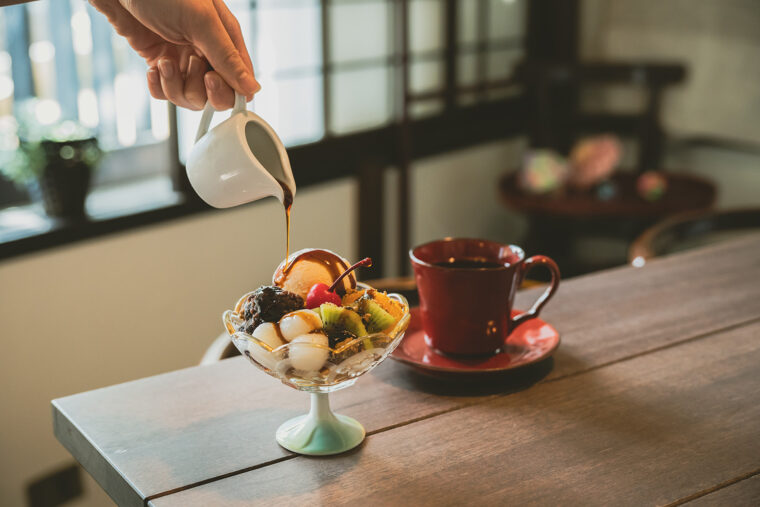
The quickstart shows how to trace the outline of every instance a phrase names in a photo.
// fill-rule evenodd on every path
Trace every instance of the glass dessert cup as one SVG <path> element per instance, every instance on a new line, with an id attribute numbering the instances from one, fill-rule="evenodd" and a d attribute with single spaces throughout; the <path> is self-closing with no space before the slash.
<path id="1" fill-rule="evenodd" d="M 240 315 L 240 309 L 250 293 L 242 297 L 234 310 L 227 310 L 223 315 L 223 322 L 236 348 L 258 368 L 292 388 L 311 393 L 311 407 L 308 414 L 288 420 L 279 427 L 276 433 L 276 440 L 283 447 L 296 453 L 312 455 L 329 455 L 348 451 L 361 443 L 366 435 L 362 425 L 353 418 L 332 413 L 329 403 L 329 393 L 352 386 L 360 376 L 371 370 L 386 358 L 400 343 L 409 324 L 410 318 L 409 304 L 401 294 L 387 294 L 403 306 L 403 315 L 388 332 L 370 334 L 341 342 L 334 349 L 317 343 L 301 342 L 290 342 L 273 349 L 266 343 L 238 329 L 244 320 Z M 358 284 L 356 289 L 371 289 L 366 284 Z"/>

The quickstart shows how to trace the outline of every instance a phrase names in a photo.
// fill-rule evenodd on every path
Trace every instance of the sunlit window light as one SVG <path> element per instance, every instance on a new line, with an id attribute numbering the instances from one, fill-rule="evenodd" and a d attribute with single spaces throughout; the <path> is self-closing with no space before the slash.
<path id="1" fill-rule="evenodd" d="M 154 138 L 158 140 L 162 140 L 167 138 L 169 134 L 168 111 L 166 102 L 155 99 L 151 97 L 150 102 L 151 131 Z"/>
<path id="2" fill-rule="evenodd" d="M 55 47 L 49 40 L 41 40 L 32 43 L 29 47 L 29 52 L 36 96 L 43 98 L 54 98 L 56 86 L 54 61 L 55 53 Z"/>
<path id="3" fill-rule="evenodd" d="M 32 62 L 41 63 L 52 61 L 55 55 L 55 46 L 48 40 L 35 41 L 29 45 L 29 55 Z"/>
<path id="4" fill-rule="evenodd" d="M 44 217 L 27 209 L 19 208 L 7 208 L 0 216 L 0 229 L 4 228 L 11 229 L 38 229 L 47 229 L 49 226 L 49 221 Z"/>
<path id="5" fill-rule="evenodd" d="M 257 75 L 257 80 L 261 83 L 262 89 L 253 103 L 253 109 L 260 115 L 276 130 L 281 128 L 280 124 L 278 87 L 274 75 L 274 71 L 276 68 L 276 49 L 271 39 L 264 37 L 259 43 L 259 66 L 261 70 Z"/>
<path id="6" fill-rule="evenodd" d="M 3 116 L 12 114 L 13 108 L 13 102 L 14 84 L 11 78 L 5 75 L 0 75 L 0 116 Z"/>
<path id="7" fill-rule="evenodd" d="M 73 45 L 75 53 L 82 55 L 89 55 L 92 51 L 92 46 L 91 25 L 89 16 L 86 11 L 80 11 L 73 14 L 71 18 L 71 22 Z"/>
<path id="8" fill-rule="evenodd" d="M 130 146 L 135 144 L 137 136 L 135 113 L 134 105 L 138 99 L 136 92 L 138 85 L 134 81 L 130 75 L 123 73 L 118 73 L 114 82 L 114 94 L 119 99 L 115 101 L 116 109 L 116 116 L 117 138 L 121 146 Z"/>
<path id="9" fill-rule="evenodd" d="M 36 104 L 35 111 L 35 116 L 38 123 L 42 125 L 49 125 L 54 123 L 60 119 L 61 115 L 61 109 L 59 103 L 52 99 L 42 99 Z"/>
<path id="10" fill-rule="evenodd" d="M 0 150 L 5 151 L 11 151 L 17 149 L 20 143 L 17 133 L 18 124 L 15 118 L 11 116 L 0 116 Z"/>
<path id="11" fill-rule="evenodd" d="M 267 76 L 266 75 L 258 79 L 263 89 L 257 95 L 256 100 L 253 101 L 254 111 L 267 121 L 275 130 L 279 130 L 283 127 L 280 124 L 280 114 L 279 96 L 277 84 L 275 80 L 271 75 Z"/>
<path id="12" fill-rule="evenodd" d="M 0 51 L 0 75 L 10 76 L 12 68 L 12 59 L 10 53 L 6 51 Z"/>
<path id="13" fill-rule="evenodd" d="M 97 97 L 94 90 L 90 88 L 80 89 L 78 93 L 78 111 L 79 121 L 85 126 L 91 128 L 97 127 L 99 120 L 97 100 Z"/>

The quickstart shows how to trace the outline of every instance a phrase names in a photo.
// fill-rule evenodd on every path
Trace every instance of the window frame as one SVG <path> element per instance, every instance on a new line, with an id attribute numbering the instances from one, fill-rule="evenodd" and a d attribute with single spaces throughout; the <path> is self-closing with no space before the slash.
<path id="1" fill-rule="evenodd" d="M 336 135 L 329 133 L 329 94 L 333 70 L 340 67 L 331 61 L 327 43 L 323 44 L 323 80 L 325 136 L 317 142 L 287 148 L 299 189 L 339 178 L 351 177 L 360 179 L 360 199 L 379 200 L 377 195 L 367 195 L 368 189 L 379 191 L 376 185 L 362 185 L 363 181 L 375 179 L 388 167 L 402 167 L 417 159 L 500 139 L 517 137 L 526 134 L 526 100 L 523 92 L 499 99 L 487 99 L 488 90 L 507 88 L 516 84 L 513 79 L 488 81 L 483 63 L 492 44 L 482 36 L 475 45 L 460 44 L 456 37 L 457 0 L 439 0 L 444 10 L 444 45 L 441 51 L 444 76 L 442 89 L 415 94 L 409 92 L 408 81 L 409 65 L 419 59 L 412 53 L 397 50 L 405 42 L 399 26 L 408 26 L 408 0 L 396 1 L 390 0 L 393 4 L 394 21 L 402 21 L 394 32 L 394 51 L 386 64 L 400 75 L 397 83 L 404 88 L 390 87 L 401 103 L 401 110 L 393 113 L 389 124 L 358 132 Z M 5 242 L 0 242 L 0 261 L 36 251 L 206 212 L 212 209 L 200 200 L 190 186 L 179 156 L 176 109 L 170 105 L 169 123 L 170 171 L 174 188 L 181 196 L 181 202 L 150 210 L 101 220 L 88 220 L 75 222 L 57 221 L 49 231 Z M 376 236 L 382 233 L 383 227 L 364 227 L 357 231 L 361 251 L 378 259 L 382 258 L 382 240 Z M 476 83 L 460 87 L 456 70 L 457 58 L 465 52 L 476 55 L 479 70 Z M 408 116 L 409 104 L 432 99 L 443 99 L 445 106 L 439 113 L 417 118 Z M 481 102 L 465 106 L 456 103 L 456 96 L 475 92 Z M 323 39 L 329 26 L 328 0 L 321 0 Z M 524 48 L 524 35 L 506 44 Z M 487 5 L 489 0 L 480 0 L 479 6 Z M 383 214 L 373 207 L 375 217 Z"/>

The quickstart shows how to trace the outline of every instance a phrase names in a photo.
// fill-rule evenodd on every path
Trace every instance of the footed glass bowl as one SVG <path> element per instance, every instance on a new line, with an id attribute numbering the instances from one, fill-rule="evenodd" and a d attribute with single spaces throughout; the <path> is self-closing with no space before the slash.
<path id="1" fill-rule="evenodd" d="M 352 418 L 334 414 L 329 407 L 328 393 L 351 386 L 356 382 L 357 378 L 371 370 L 387 357 L 400 343 L 409 324 L 410 318 L 409 304 L 401 294 L 391 294 L 387 296 L 403 305 L 403 315 L 389 333 L 375 333 L 339 343 L 335 349 L 318 344 L 305 342 L 290 342 L 273 349 L 266 343 L 244 332 L 238 330 L 244 322 L 241 310 L 250 292 L 239 300 L 234 310 L 226 310 L 222 316 L 225 327 L 237 349 L 257 367 L 290 387 L 311 393 L 311 408 L 308 414 L 287 421 L 280 426 L 276 433 L 277 442 L 287 449 L 301 454 L 326 455 L 344 452 L 360 444 L 364 439 L 365 431 L 361 424 Z M 371 289 L 366 284 L 358 284 L 358 289 Z"/>

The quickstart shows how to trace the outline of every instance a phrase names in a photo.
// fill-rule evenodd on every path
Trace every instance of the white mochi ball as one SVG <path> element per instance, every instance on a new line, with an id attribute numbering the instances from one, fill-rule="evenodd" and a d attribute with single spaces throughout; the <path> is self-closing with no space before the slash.
<path id="1" fill-rule="evenodd" d="M 265 343 L 274 349 L 280 346 L 284 343 L 278 335 L 276 325 L 270 322 L 265 322 L 255 328 L 252 336 Z"/>
<path id="2" fill-rule="evenodd" d="M 290 341 L 299 336 L 307 334 L 317 329 L 322 329 L 322 321 L 318 314 L 311 310 L 305 309 L 288 313 L 280 320 L 279 324 L 280 332 L 285 340 Z"/>
<path id="3" fill-rule="evenodd" d="M 295 369 L 305 371 L 316 371 L 322 368 L 329 355 L 328 342 L 327 336 L 321 333 L 312 333 L 295 337 L 291 342 L 289 348 L 289 357 L 292 365 Z"/>
<path id="4" fill-rule="evenodd" d="M 271 352 L 261 345 L 251 341 L 248 344 L 248 351 L 251 357 L 257 362 L 270 370 L 274 370 L 282 353 L 275 353 Z M 253 332 L 252 336 L 274 349 L 280 346 L 284 343 L 278 336 L 275 324 L 271 323 L 262 323 Z"/>

